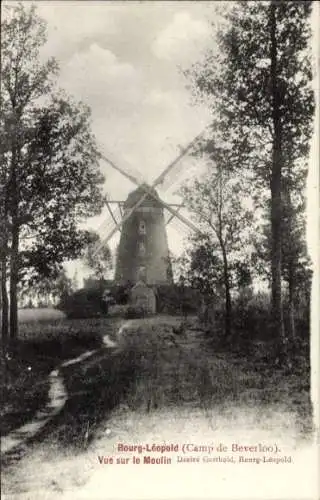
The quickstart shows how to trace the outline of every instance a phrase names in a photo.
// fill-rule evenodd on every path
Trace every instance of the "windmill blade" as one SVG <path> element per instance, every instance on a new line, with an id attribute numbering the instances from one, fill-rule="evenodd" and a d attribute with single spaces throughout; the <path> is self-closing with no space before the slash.
<path id="1" fill-rule="evenodd" d="M 176 230 L 185 234 L 189 233 L 188 229 L 187 228 L 179 219 L 175 218 L 173 218 L 170 223 L 170 226 Z"/>
<path id="2" fill-rule="evenodd" d="M 101 222 L 96 230 L 97 233 L 99 234 L 103 232 L 103 233 L 111 231 L 115 225 L 113 218 L 108 214 L 107 214 L 104 220 Z"/>
<path id="3" fill-rule="evenodd" d="M 166 168 L 158 178 L 154 181 L 150 188 L 141 176 L 141 174 L 135 172 L 135 175 L 132 174 L 132 169 L 121 167 L 115 164 L 111 159 L 106 157 L 104 154 L 100 153 L 100 157 L 118 171 L 128 178 L 132 182 L 137 185 L 143 188 L 148 194 L 157 199 L 154 194 L 151 190 L 156 187 L 163 182 L 167 175 L 180 161 L 192 148 L 196 143 L 205 133 L 209 125 L 207 125 L 204 130 L 193 139 L 186 147 L 182 149 L 180 153 Z M 144 194 L 140 201 L 143 202 L 146 196 Z M 121 221 L 120 225 L 125 221 Z"/>
<path id="4" fill-rule="evenodd" d="M 169 212 L 165 211 L 164 214 L 164 221 L 166 227 L 172 216 L 173 215 Z"/>
<path id="5" fill-rule="evenodd" d="M 143 202 L 148 195 L 148 192 L 145 192 L 135 205 L 126 213 L 122 219 L 110 232 L 101 242 L 101 246 L 107 243 L 123 224 L 132 214 Z M 97 251 L 99 248 L 98 246 Z"/>
<path id="6" fill-rule="evenodd" d="M 190 231 L 187 230 L 186 226 L 176 219 L 172 221 L 170 231 L 172 236 L 171 239 L 172 244 L 174 245 L 176 240 L 180 241 L 180 245 L 182 244 L 184 248 L 188 244 L 186 243 L 188 240 L 190 235 Z"/>
<path id="7" fill-rule="evenodd" d="M 120 214 L 120 218 L 121 220 L 123 216 L 123 212 L 122 205 L 119 201 L 118 205 L 118 209 Z"/>
<path id="8" fill-rule="evenodd" d="M 166 204 L 164 201 L 160 200 L 159 199 L 160 202 L 163 206 L 165 208 L 175 217 L 176 217 L 187 226 L 195 232 L 197 233 L 201 233 L 201 232 L 198 227 L 194 225 L 191 221 L 180 214 L 178 210 L 173 209 L 170 205 Z"/>
<path id="9" fill-rule="evenodd" d="M 152 186 L 155 187 L 163 183 L 165 179 L 168 174 L 180 161 L 194 146 L 206 132 L 209 126 L 210 125 L 207 125 L 202 132 L 195 137 L 186 147 L 182 149 L 180 153 L 166 168 L 154 182 Z"/>
<path id="10" fill-rule="evenodd" d="M 170 224 L 170 223 L 174 218 L 175 217 L 177 216 L 172 214 L 171 214 L 167 221 L 166 220 L 166 225 Z M 178 206 L 177 211 L 178 212 L 180 211 L 183 206 L 183 204 L 182 204 Z"/>
<path id="11" fill-rule="evenodd" d="M 108 202 L 107 200 L 106 204 L 109 212 L 116 226 L 118 223 L 112 210 L 109 203 Z"/>
<path id="12" fill-rule="evenodd" d="M 145 192 L 133 207 L 125 214 L 123 218 L 103 240 L 102 239 L 101 245 L 106 244 L 110 239 L 119 229 L 125 221 L 129 219 L 133 212 L 141 205 L 148 195 L 154 196 L 152 189 L 162 183 L 168 173 L 191 149 L 207 130 L 208 126 L 206 126 L 204 130 L 193 139 L 181 152 L 166 168 L 155 180 L 150 187 L 144 183 L 142 187 L 145 191 Z M 186 219 L 161 200 L 160 200 L 163 206 L 173 215 L 177 216 L 181 220 L 194 231 L 199 232 L 195 225 Z M 138 180 L 132 177 L 132 181 L 139 185 Z M 101 154 L 101 157 L 110 163 L 108 159 Z M 111 165 L 115 168 L 120 171 L 112 162 Z"/>
<path id="13" fill-rule="evenodd" d="M 175 230 L 177 232 L 184 237 L 186 237 L 190 234 L 189 233 L 186 227 L 182 222 L 177 219 L 174 219 L 171 223 L 171 225 Z"/>
<path id="14" fill-rule="evenodd" d="M 128 166 L 124 167 L 124 166 L 119 167 L 115 162 L 102 153 L 99 153 L 100 158 L 102 159 L 119 172 L 127 178 L 133 183 L 137 185 L 144 184 L 145 180 L 141 174 L 141 173 L 135 170 L 131 167 L 129 168 Z"/>
<path id="15" fill-rule="evenodd" d="M 182 162 L 173 169 L 168 175 L 164 181 L 161 186 L 161 191 L 163 194 L 169 191 L 173 193 L 175 188 L 176 190 L 178 185 L 179 184 L 188 178 L 193 175 L 198 175 L 198 170 L 199 164 L 197 159 L 193 159 L 192 163 L 188 161 L 191 157 L 189 157 L 186 162 Z"/>
<path id="16" fill-rule="evenodd" d="M 104 233 L 108 233 L 113 230 L 114 226 L 114 222 L 109 218 L 110 219 L 106 219 L 105 222 L 100 225 L 98 230 L 99 234 Z M 102 246 L 106 243 L 104 243 L 102 238 L 100 239 L 101 243 L 101 246 Z M 96 248 L 100 249 L 100 246 Z"/>

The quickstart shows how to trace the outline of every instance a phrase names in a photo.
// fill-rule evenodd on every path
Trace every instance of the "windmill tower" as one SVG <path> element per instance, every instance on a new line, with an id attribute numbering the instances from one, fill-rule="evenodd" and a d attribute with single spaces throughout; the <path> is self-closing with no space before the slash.
<path id="1" fill-rule="evenodd" d="M 152 189 L 153 197 L 149 193 L 141 204 L 131 213 L 130 217 L 123 222 L 117 258 L 115 280 L 119 283 L 136 282 L 140 279 L 151 285 L 168 284 L 172 283 L 172 273 L 165 222 L 163 206 L 156 190 Z M 123 206 L 125 215 L 131 210 L 141 198 L 145 192 L 145 188 L 151 188 L 143 184 L 129 194 Z"/>
<path id="2" fill-rule="evenodd" d="M 166 226 L 174 219 L 198 234 L 200 230 L 189 220 L 184 217 L 178 212 L 184 204 L 168 204 L 159 197 L 156 187 L 163 185 L 169 174 L 178 163 L 195 145 L 203 135 L 203 130 L 187 147 L 183 149 L 175 160 L 170 163 L 151 185 L 141 180 L 141 175 L 126 168 L 121 168 L 101 153 L 100 157 L 138 187 L 130 193 L 125 201 L 107 200 L 107 207 L 114 224 L 112 231 L 109 222 L 107 225 L 109 232 L 97 246 L 96 250 L 108 242 L 117 231 L 121 233 L 116 265 L 115 281 L 120 284 L 135 283 L 141 280 L 150 285 L 173 284 L 173 278 L 168 245 Z M 111 206 L 117 204 L 121 215 L 121 220 L 117 221 Z M 169 219 L 165 222 L 164 211 L 169 212 Z"/>

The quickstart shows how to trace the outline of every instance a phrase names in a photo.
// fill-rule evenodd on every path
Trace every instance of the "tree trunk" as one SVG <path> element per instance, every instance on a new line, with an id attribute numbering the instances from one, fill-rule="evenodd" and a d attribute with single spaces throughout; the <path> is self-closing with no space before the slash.
<path id="1" fill-rule="evenodd" d="M 3 343 L 5 346 L 8 338 L 8 329 L 9 321 L 8 323 L 9 315 L 8 317 L 9 310 L 8 297 L 7 293 L 6 280 L 7 279 L 6 272 L 6 259 L 4 255 L 1 260 L 1 299 L 2 321 L 2 337 Z"/>
<path id="2" fill-rule="evenodd" d="M 2 348 L 3 366 L 4 395 L 6 398 L 7 392 L 9 371 L 8 370 L 8 359 L 7 355 L 8 351 L 9 321 L 9 305 L 7 289 L 7 262 L 8 240 L 7 220 L 6 213 L 6 207 L 4 203 L 4 210 L 1 210 L 1 215 L 2 219 L 1 223 L 0 248 L 0 294 L 1 316 Z"/>
<path id="3" fill-rule="evenodd" d="M 8 351 L 9 315 L 9 307 L 7 289 L 7 266 L 5 248 L 3 248 L 3 255 L 1 255 L 1 290 L 1 304 L 2 316 L 1 320 L 2 332 L 2 339 L 3 377 L 4 387 L 3 396 L 6 397 L 7 395 L 7 390 L 9 383 L 8 357 L 7 356 Z"/>
<path id="4" fill-rule="evenodd" d="M 223 173 L 221 167 L 218 167 L 218 171 L 219 175 L 218 179 L 219 183 L 218 200 L 219 200 L 218 209 L 218 230 L 216 234 L 218 238 L 222 254 L 223 262 L 223 273 L 225 292 L 225 338 L 230 340 L 231 334 L 231 316 L 232 310 L 231 301 L 230 286 L 229 269 L 228 262 L 227 253 L 223 236 L 223 227 L 224 227 L 222 219 L 223 195 L 223 181 L 222 177 Z"/>
<path id="5" fill-rule="evenodd" d="M 17 288 L 18 284 L 19 256 L 19 226 L 18 222 L 19 212 L 19 194 L 17 174 L 18 164 L 18 146 L 17 142 L 18 120 L 15 110 L 14 111 L 15 118 L 11 141 L 12 155 L 10 168 L 9 191 L 10 195 L 8 208 L 11 216 L 11 240 L 10 263 L 10 310 L 9 333 L 10 350 L 13 351 L 18 337 L 18 313 Z"/>
<path id="6" fill-rule="evenodd" d="M 224 245 L 221 242 L 221 246 L 223 258 L 223 271 L 225 291 L 225 335 L 226 339 L 230 338 L 231 332 L 231 317 L 232 311 L 231 298 L 230 287 L 229 270 L 227 257 Z"/>
<path id="7" fill-rule="evenodd" d="M 281 243 L 282 201 L 281 197 L 282 185 L 282 145 L 281 134 L 282 130 L 280 105 L 281 105 L 281 96 L 278 82 L 276 26 L 276 13 L 277 5 L 273 0 L 270 6 L 270 23 L 271 49 L 270 53 L 271 63 L 270 75 L 271 83 L 272 112 L 273 132 L 272 159 L 271 186 L 271 237 L 272 241 L 271 250 L 272 297 L 272 331 L 276 357 L 283 351 L 285 337 L 284 330 L 282 298 L 281 287 Z"/>
<path id="8" fill-rule="evenodd" d="M 13 221 L 11 254 L 10 265 L 10 343 L 13 347 L 18 337 L 18 294 L 17 294 L 19 266 L 18 262 L 19 256 L 19 228 L 14 217 Z"/>
<path id="9" fill-rule="evenodd" d="M 294 344 L 296 339 L 295 322 L 295 317 L 294 313 L 295 309 L 295 281 L 293 267 L 290 263 L 289 270 L 289 281 L 288 285 L 289 291 L 289 324 L 291 340 Z"/>
<path id="10" fill-rule="evenodd" d="M 297 259 L 294 255 L 290 254 L 290 250 L 289 248 L 288 263 L 288 303 L 289 325 L 289 333 L 290 341 L 295 348 L 296 337 L 295 326 L 295 317 L 294 310 L 295 312 L 296 292 L 296 285 L 297 287 L 296 279 Z M 289 245 L 294 245 L 293 222 L 293 215 L 291 198 L 290 187 L 291 186 L 287 186 L 285 193 L 286 198 L 287 212 L 288 237 Z"/>
<path id="11" fill-rule="evenodd" d="M 6 357 L 8 345 L 9 327 L 9 306 L 7 286 L 8 244 L 9 231 L 8 216 L 8 207 L 7 170 L 4 168 L 1 172 L 1 184 L 0 188 L 4 196 L 1 200 L 0 213 L 0 276 L 1 284 L 0 282 L 1 312 L 2 310 L 1 319 L 2 344 L 4 359 L 4 365 L 6 368 Z"/>
<path id="12" fill-rule="evenodd" d="M 296 339 L 295 324 L 295 316 L 294 312 L 296 299 L 296 287 L 297 285 L 296 280 L 297 260 L 297 256 L 293 252 L 295 241 L 295 237 L 293 232 L 294 214 L 292 205 L 291 192 L 290 165 L 289 167 L 288 179 L 284 186 L 284 202 L 286 206 L 287 220 L 287 237 L 289 245 L 287 259 L 288 263 L 288 303 L 289 325 L 289 337 L 294 347 Z"/>
<path id="13" fill-rule="evenodd" d="M 5 251 L 4 249 L 3 251 L 4 254 L 1 259 L 1 304 L 2 316 L 1 320 L 2 326 L 2 336 L 3 350 L 4 354 L 6 353 L 8 340 L 9 316 L 9 307 L 7 289 L 7 267 Z"/>

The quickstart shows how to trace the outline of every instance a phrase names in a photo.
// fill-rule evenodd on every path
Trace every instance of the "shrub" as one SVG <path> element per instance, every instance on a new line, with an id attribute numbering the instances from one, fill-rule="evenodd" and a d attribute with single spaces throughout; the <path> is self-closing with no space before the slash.
<path id="1" fill-rule="evenodd" d="M 116 285 L 112 287 L 110 291 L 116 303 L 120 305 L 127 305 L 130 297 L 130 292 L 132 285 L 129 283 L 125 285 Z"/>
<path id="2" fill-rule="evenodd" d="M 66 313 L 67 317 L 72 319 L 81 318 L 87 318 L 100 316 L 108 314 L 108 307 L 106 303 L 102 298 L 100 290 L 94 289 L 82 289 L 77 291 L 71 295 L 64 298 L 59 305 L 59 308 Z"/>
<path id="3" fill-rule="evenodd" d="M 108 316 L 111 317 L 125 318 L 127 313 L 128 308 L 129 306 L 128 305 L 116 304 L 110 306 L 108 312 Z"/>
<path id="4" fill-rule="evenodd" d="M 234 299 L 233 304 L 232 323 L 235 341 L 242 344 L 251 343 L 258 340 L 265 341 L 270 339 L 271 317 L 270 300 L 268 294 L 261 292 L 257 292 L 259 293 L 247 295 L 246 293 L 240 294 L 238 298 Z"/>
<path id="5" fill-rule="evenodd" d="M 262 292 L 255 293 L 249 290 L 244 290 L 237 297 L 233 297 L 232 304 L 232 337 L 228 341 L 228 345 L 233 348 L 240 348 L 243 350 L 254 348 L 257 343 L 262 343 L 271 341 L 273 337 L 271 329 L 272 323 L 270 297 L 268 293 Z M 213 341 L 217 341 L 224 338 L 225 320 L 225 308 L 224 304 L 218 302 L 199 310 L 199 318 L 204 328 Z M 294 315 L 296 335 L 295 342 L 295 346 L 308 345 L 310 335 L 309 328 L 309 317 L 308 304 L 303 305 L 295 308 Z M 290 338 L 290 329 L 289 310 L 285 298 L 284 301 L 284 325 L 286 334 Z"/>
<path id="6" fill-rule="evenodd" d="M 134 306 L 129 306 L 126 311 L 125 314 L 125 318 L 128 319 L 132 319 L 141 318 L 145 317 L 145 312 L 143 308 L 142 307 Z"/>
<path id="7" fill-rule="evenodd" d="M 157 311 L 161 313 L 176 314 L 195 314 L 197 313 L 200 300 L 200 295 L 198 291 L 189 287 L 182 289 L 177 285 L 159 285 L 156 290 L 157 306 Z"/>

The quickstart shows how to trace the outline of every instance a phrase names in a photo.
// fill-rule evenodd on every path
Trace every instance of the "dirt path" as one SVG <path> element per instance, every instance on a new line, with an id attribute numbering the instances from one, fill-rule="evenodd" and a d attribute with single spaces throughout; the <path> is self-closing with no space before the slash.
<path id="1" fill-rule="evenodd" d="M 87 351 L 82 354 L 63 363 L 57 368 L 51 371 L 48 378 L 49 382 L 49 388 L 47 401 L 41 409 L 34 416 L 31 421 L 20 427 L 11 431 L 8 435 L 1 437 L 1 453 L 5 454 L 24 445 L 28 441 L 36 437 L 39 432 L 56 416 L 61 412 L 68 399 L 68 394 L 62 377 L 60 371 L 68 367 L 77 365 L 83 363 L 85 360 L 88 365 L 88 359 L 92 357 L 97 353 L 101 353 L 101 349 Z M 110 339 L 109 335 L 105 335 L 103 339 L 104 348 L 103 353 L 105 357 L 105 348 L 109 349 L 113 349 L 117 348 L 117 343 Z"/>
<path id="2" fill-rule="evenodd" d="M 224 464 L 207 465 L 196 468 L 197 480 L 190 480 L 193 464 L 179 464 L 175 462 L 167 466 L 101 465 L 98 457 L 124 457 L 118 450 L 119 443 L 214 443 L 277 443 L 285 454 L 292 455 L 295 447 L 299 446 L 299 455 L 294 459 L 297 469 L 309 464 L 303 483 L 313 485 L 315 460 L 308 446 L 300 443 L 304 419 L 301 411 L 304 394 L 300 395 L 300 413 L 288 405 L 293 388 L 279 374 L 253 369 L 249 360 L 209 350 L 207 338 L 192 324 L 186 332 L 174 332 L 180 323 L 178 318 L 158 317 L 149 320 L 132 320 L 121 331 L 117 340 L 119 348 L 111 366 L 105 359 L 97 357 L 77 371 L 70 367 L 65 369 L 64 378 L 69 393 L 77 389 L 88 390 L 71 400 L 65 411 L 40 441 L 29 445 L 20 458 L 7 464 L 2 473 L 3 499 L 43 499 L 88 500 L 122 498 L 232 498 L 232 492 L 225 480 L 231 473 L 234 497 L 234 485 L 239 481 L 238 492 L 251 499 L 250 488 L 265 480 L 265 474 L 271 474 L 269 493 L 279 497 L 293 471 L 283 465 L 276 468 L 256 467 L 253 475 L 251 469 Z M 302 491 L 296 486 L 286 497 L 298 498 Z M 212 487 L 212 473 L 214 469 L 214 494 Z M 247 488 L 242 482 L 247 476 Z M 264 491 L 261 498 L 269 498 Z"/>

